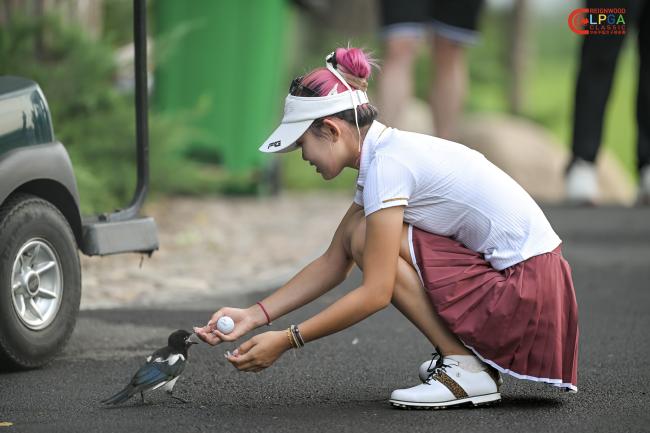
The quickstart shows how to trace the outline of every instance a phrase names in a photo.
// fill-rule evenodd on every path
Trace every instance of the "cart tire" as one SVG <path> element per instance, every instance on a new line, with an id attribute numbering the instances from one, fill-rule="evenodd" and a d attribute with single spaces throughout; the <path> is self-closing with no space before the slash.
<path id="1" fill-rule="evenodd" d="M 53 359 L 65 346 L 74 328 L 79 310 L 81 291 L 81 276 L 79 256 L 74 235 L 66 219 L 52 203 L 35 196 L 21 193 L 11 196 L 0 208 L 0 370 L 27 369 L 41 367 Z"/>

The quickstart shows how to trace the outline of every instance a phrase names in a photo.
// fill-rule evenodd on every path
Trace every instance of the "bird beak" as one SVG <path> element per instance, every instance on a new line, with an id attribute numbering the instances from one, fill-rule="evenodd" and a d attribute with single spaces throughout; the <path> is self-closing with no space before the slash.
<path id="1" fill-rule="evenodd" d="M 186 340 L 186 343 L 190 345 L 195 344 L 199 344 L 200 342 L 198 339 L 198 338 L 195 333 L 191 333 Z"/>

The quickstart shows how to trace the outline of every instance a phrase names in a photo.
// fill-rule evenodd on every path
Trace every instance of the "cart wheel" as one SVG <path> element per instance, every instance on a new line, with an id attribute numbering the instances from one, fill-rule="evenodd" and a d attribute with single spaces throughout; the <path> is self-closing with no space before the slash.
<path id="1" fill-rule="evenodd" d="M 40 198 L 25 194 L 16 194 L 0 207 L 0 369 L 18 368 L 22 369 L 40 367 L 48 362 L 64 347 L 72 332 L 78 315 L 81 291 L 80 264 L 75 239 L 68 222 L 55 206 Z"/>

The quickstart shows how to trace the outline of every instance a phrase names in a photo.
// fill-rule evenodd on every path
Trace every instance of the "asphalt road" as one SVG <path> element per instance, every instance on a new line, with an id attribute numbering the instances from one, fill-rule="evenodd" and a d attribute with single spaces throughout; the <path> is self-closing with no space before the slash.
<path id="1" fill-rule="evenodd" d="M 82 312 L 75 332 L 65 353 L 47 367 L 36 371 L 0 374 L 0 423 L 9 422 L 14 425 L 0 428 L 0 432 L 226 431 L 230 433 L 282 431 L 364 431 L 381 432 L 522 431 L 621 432 L 650 431 L 649 365 L 650 345 L 650 209 L 593 209 L 545 208 L 547 215 L 564 241 L 564 254 L 572 265 L 579 303 L 581 332 L 578 394 L 565 394 L 549 386 L 507 377 L 502 390 L 503 402 L 491 407 L 423 411 L 394 409 L 386 402 L 392 389 L 417 384 L 417 368 L 431 350 L 424 338 L 392 307 L 343 332 L 284 355 L 273 367 L 259 374 L 239 373 L 221 355 L 234 345 L 226 344 L 213 348 L 203 345 L 193 347 L 185 376 L 176 384 L 176 394 L 192 401 L 186 405 L 167 398 L 164 394 L 151 396 L 143 406 L 136 398 L 121 407 L 103 408 L 98 401 L 112 394 L 127 382 L 146 354 L 164 343 L 169 332 L 204 322 L 219 305 L 246 306 L 264 294 L 208 299 L 183 299 L 180 287 L 178 303 L 158 309 L 138 310 L 99 310 Z M 354 286 L 360 276 L 356 273 L 345 284 L 311 305 L 273 324 L 276 330 L 316 312 Z"/>

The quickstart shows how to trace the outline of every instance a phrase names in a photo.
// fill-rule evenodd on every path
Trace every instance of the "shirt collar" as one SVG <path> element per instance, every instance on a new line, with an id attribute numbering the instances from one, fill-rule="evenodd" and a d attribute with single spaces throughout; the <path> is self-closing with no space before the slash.
<path id="1" fill-rule="evenodd" d="M 380 137 L 387 127 L 378 121 L 374 121 L 367 132 L 362 145 L 360 162 L 359 165 L 359 172 L 357 180 L 357 184 L 363 186 L 365 183 L 367 172 L 371 162 L 374 158 L 377 145 Z"/>

